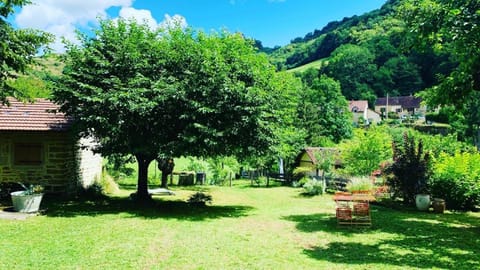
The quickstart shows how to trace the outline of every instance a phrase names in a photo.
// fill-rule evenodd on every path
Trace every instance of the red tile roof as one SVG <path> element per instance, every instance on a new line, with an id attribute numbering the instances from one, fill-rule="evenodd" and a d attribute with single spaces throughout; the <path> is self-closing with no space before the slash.
<path id="1" fill-rule="evenodd" d="M 0 105 L 0 130 L 17 131 L 66 131 L 71 125 L 72 120 L 68 118 L 62 113 L 53 113 L 52 110 L 57 110 L 59 106 L 46 99 L 37 99 L 32 103 L 26 102 L 28 103 L 21 102 L 11 98 L 8 99 L 10 105 Z"/>
<path id="2" fill-rule="evenodd" d="M 352 112 L 354 108 L 356 108 L 355 112 L 363 112 L 367 110 L 368 108 L 368 101 L 366 100 L 353 100 L 349 101 L 349 110 Z"/>

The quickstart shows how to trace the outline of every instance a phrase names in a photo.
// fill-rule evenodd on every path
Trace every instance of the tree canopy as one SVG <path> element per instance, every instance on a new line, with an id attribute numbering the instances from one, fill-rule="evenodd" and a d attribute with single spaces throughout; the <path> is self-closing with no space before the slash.
<path id="1" fill-rule="evenodd" d="M 0 104 L 5 103 L 8 96 L 23 97 L 27 96 L 26 91 L 21 88 L 17 88 L 8 83 L 8 79 L 16 78 L 21 73 L 25 72 L 29 65 L 33 64 L 35 56 L 43 46 L 49 43 L 52 39 L 51 35 L 41 31 L 29 29 L 14 29 L 7 21 L 7 17 L 13 13 L 15 7 L 20 7 L 30 3 L 28 0 L 2 0 L 0 3 L 0 90 Z"/>
<path id="2" fill-rule="evenodd" d="M 324 146 L 330 142 L 338 143 L 343 139 L 351 137 L 352 133 L 352 116 L 348 109 L 348 102 L 342 94 L 340 89 L 340 83 L 325 75 L 321 75 L 319 78 L 315 78 L 309 86 L 306 81 L 307 86 L 302 93 L 302 98 L 298 108 L 298 114 L 299 120 L 297 125 L 307 131 L 306 143 L 309 145 L 319 145 Z M 307 82 L 310 78 L 305 79 Z"/>
<path id="3" fill-rule="evenodd" d="M 75 119 L 75 127 L 84 136 L 92 136 L 98 139 L 99 144 L 96 150 L 106 155 L 134 155 L 139 165 L 137 196 L 141 199 L 147 198 L 147 169 L 150 162 L 159 156 L 179 156 L 183 155 L 204 156 L 230 155 L 243 156 L 265 152 L 275 140 L 271 123 L 278 122 L 277 108 L 281 107 L 275 98 L 283 96 L 284 89 L 273 67 L 264 56 L 257 54 L 252 43 L 239 34 L 220 33 L 211 34 L 177 27 L 154 30 L 145 25 L 123 20 L 102 20 L 93 37 L 79 36 L 80 45 L 68 44 L 63 75 L 54 92 L 54 99 L 65 113 Z"/>
<path id="4" fill-rule="evenodd" d="M 446 105 L 451 104 L 462 105 L 464 101 L 469 99 L 471 91 L 480 91 L 480 2 L 476 0 L 407 0 L 402 3 L 400 11 L 402 16 L 405 20 L 408 28 L 407 45 L 422 49 L 433 47 L 438 52 L 446 52 L 452 55 L 454 59 L 458 64 L 449 74 L 443 78 L 439 84 L 431 88 L 428 96 L 431 103 Z"/>

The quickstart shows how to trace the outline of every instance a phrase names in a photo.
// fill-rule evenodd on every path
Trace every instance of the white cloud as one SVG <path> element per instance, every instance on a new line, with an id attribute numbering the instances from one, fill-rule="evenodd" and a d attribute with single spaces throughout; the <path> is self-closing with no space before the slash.
<path id="1" fill-rule="evenodd" d="M 165 14 L 164 19 L 159 25 L 159 27 L 164 28 L 169 28 L 176 27 L 178 26 L 182 28 L 186 28 L 188 24 L 187 23 L 186 19 L 183 16 L 176 14 L 172 16 L 168 15 L 170 14 Z"/>
<path id="2" fill-rule="evenodd" d="M 170 16 L 166 14 L 163 22 L 158 23 L 149 10 L 136 9 L 132 7 L 134 0 L 37 0 L 33 0 L 33 4 L 24 6 L 14 19 L 19 28 L 29 28 L 40 29 L 54 34 L 57 38 L 51 46 L 54 51 L 61 52 L 65 50 L 61 40 L 62 36 L 68 40 L 75 42 L 75 29 L 88 27 L 96 23 L 98 17 L 107 17 L 107 9 L 114 7 L 120 7 L 119 16 L 125 18 L 133 18 L 139 22 L 146 22 L 151 28 L 171 26 L 173 22 L 177 22 L 184 28 L 187 24 L 185 18 L 179 15 Z"/>
<path id="3" fill-rule="evenodd" d="M 123 7 L 120 11 L 118 16 L 127 19 L 134 19 L 139 23 L 146 23 L 149 27 L 153 29 L 159 26 L 157 22 L 153 17 L 150 11 L 148 10 L 141 9 L 137 9 L 130 7 Z"/>

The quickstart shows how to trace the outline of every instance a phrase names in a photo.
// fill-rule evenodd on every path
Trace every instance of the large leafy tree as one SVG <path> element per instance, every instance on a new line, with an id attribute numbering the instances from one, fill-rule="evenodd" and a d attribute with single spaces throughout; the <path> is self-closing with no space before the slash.
<path id="1" fill-rule="evenodd" d="M 30 3 L 28 0 L 2 0 L 0 3 L 0 103 L 5 103 L 8 96 L 23 97 L 29 95 L 21 88 L 17 88 L 8 83 L 9 79 L 16 78 L 20 73 L 24 73 L 30 65 L 34 63 L 34 57 L 44 45 L 48 44 L 52 39 L 51 35 L 37 30 L 27 29 L 15 29 L 7 21 L 7 17 L 13 13 L 15 7 L 20 7 Z"/>
<path id="2" fill-rule="evenodd" d="M 106 155 L 134 155 L 139 167 L 137 197 L 141 201 L 148 199 L 147 180 L 148 166 L 154 158 L 186 155 L 205 156 L 235 155 L 240 157 L 262 152 L 270 147 L 274 137 L 270 122 L 277 122 L 273 92 L 283 90 L 275 88 L 275 70 L 265 57 L 257 54 L 251 42 L 236 34 L 221 33 L 208 35 L 202 32 L 177 27 L 153 30 L 146 25 L 124 20 L 102 20 L 93 37 L 80 36 L 80 45 L 67 44 L 66 63 L 63 77 L 54 92 L 54 98 L 64 112 L 75 119 L 75 126 L 82 136 L 92 136 L 98 139 L 99 144 L 96 150 Z"/>
<path id="3" fill-rule="evenodd" d="M 266 156 L 271 163 L 279 158 L 283 160 L 284 170 L 285 173 L 290 174 L 293 168 L 298 150 L 305 147 L 306 130 L 298 126 L 297 109 L 303 85 L 300 79 L 294 76 L 293 74 L 285 72 L 278 72 L 275 77 L 274 83 L 276 84 L 276 89 L 284 89 L 278 92 L 275 104 L 276 108 L 275 109 L 279 118 L 278 122 L 272 123 L 276 136 L 277 142 L 270 147 L 269 155 Z"/>
<path id="4" fill-rule="evenodd" d="M 343 139 L 351 137 L 352 133 L 352 127 L 351 114 L 348 109 L 348 102 L 342 94 L 339 82 L 325 75 L 321 75 L 320 77 L 313 80 L 311 85 L 306 87 L 302 94 L 302 98 L 298 108 L 299 126 L 307 131 L 306 143 L 310 145 L 324 146 L 327 141 L 338 143 Z"/>
<path id="5" fill-rule="evenodd" d="M 406 37 L 407 44 L 416 48 L 425 49 L 433 47 L 437 53 L 448 53 L 458 62 L 458 66 L 452 70 L 450 74 L 444 77 L 439 84 L 431 88 L 427 96 L 430 102 L 443 105 L 453 104 L 462 105 L 464 101 L 469 99 L 471 91 L 480 91 L 480 2 L 476 0 L 406 0 L 401 6 L 400 11 L 407 24 L 409 31 Z"/>
<path id="6" fill-rule="evenodd" d="M 464 124 L 468 126 L 466 135 L 473 139 L 480 149 L 480 135 L 479 122 L 477 116 L 478 93 L 480 89 L 480 2 L 476 0 L 407 0 L 402 5 L 400 10 L 407 24 L 410 34 L 406 36 L 406 44 L 418 49 L 433 48 L 437 54 L 449 54 L 457 64 L 446 76 L 442 76 L 439 83 L 426 91 L 422 96 L 430 105 L 454 105 L 465 119 Z"/>
<path id="7" fill-rule="evenodd" d="M 374 56 L 367 48 L 356 45 L 346 44 L 348 45 L 342 45 L 333 52 L 328 65 L 325 70 L 327 75 L 339 81 L 341 85 L 341 90 L 343 94 L 347 99 L 351 100 L 368 99 L 372 104 L 375 98 L 373 91 L 370 86 L 373 82 L 372 74 L 378 69 L 374 62 Z"/>

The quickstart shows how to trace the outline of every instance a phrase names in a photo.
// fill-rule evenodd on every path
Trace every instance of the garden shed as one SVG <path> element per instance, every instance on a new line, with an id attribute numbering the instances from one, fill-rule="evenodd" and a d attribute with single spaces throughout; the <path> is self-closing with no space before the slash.
<path id="1" fill-rule="evenodd" d="M 339 153 L 338 149 L 334 148 L 322 147 L 307 147 L 300 152 L 296 159 L 296 166 L 299 167 L 307 167 L 305 168 L 311 167 L 312 169 L 309 175 L 312 176 L 319 176 L 319 170 L 315 167 L 319 161 L 316 159 L 326 156 L 333 156 L 333 167 L 338 168 L 342 166 L 341 161 L 339 158 Z"/>
<path id="2" fill-rule="evenodd" d="M 45 192 L 56 193 L 68 193 L 76 191 L 80 187 L 86 188 L 93 184 L 96 178 L 101 177 L 102 167 L 102 160 L 101 156 L 92 152 L 89 148 L 94 140 L 78 140 L 71 131 L 72 119 L 67 118 L 64 114 L 53 112 L 59 107 L 47 99 L 38 99 L 31 103 L 24 103 L 12 98 L 8 99 L 9 105 L 0 105 L 0 183 L 14 182 L 18 183 L 39 184 L 45 187 Z"/>

